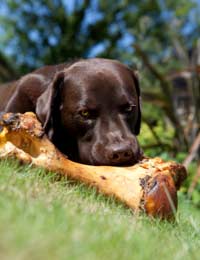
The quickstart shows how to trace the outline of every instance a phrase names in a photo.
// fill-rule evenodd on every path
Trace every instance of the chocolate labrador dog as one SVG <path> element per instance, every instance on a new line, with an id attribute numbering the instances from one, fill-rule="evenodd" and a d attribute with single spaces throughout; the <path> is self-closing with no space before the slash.
<path id="1" fill-rule="evenodd" d="M 140 129 L 141 116 L 139 100 L 140 98 L 140 93 L 138 80 L 134 72 L 126 66 L 117 61 L 105 59 L 95 58 L 96 59 L 81 60 L 68 64 L 63 64 L 52 66 L 46 66 L 27 75 L 16 81 L 0 87 L 0 111 L 25 113 L 27 111 L 34 111 L 41 122 L 47 135 L 57 148 L 67 155 L 69 159 L 87 164 L 96 165 L 127 165 L 134 164 L 138 159 L 140 155 L 140 149 L 136 137 L 139 133 Z"/>

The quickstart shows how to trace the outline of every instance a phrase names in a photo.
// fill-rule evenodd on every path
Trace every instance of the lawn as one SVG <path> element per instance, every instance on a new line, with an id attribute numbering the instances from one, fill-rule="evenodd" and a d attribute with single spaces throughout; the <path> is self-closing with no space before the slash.
<path id="1" fill-rule="evenodd" d="M 150 219 L 144 216 L 136 216 L 129 210 L 112 200 L 100 195 L 96 194 L 95 190 L 86 187 L 80 184 L 74 184 L 64 179 L 55 178 L 55 175 L 51 173 L 45 175 L 44 170 L 21 166 L 15 162 L 7 161 L 0 161 L 0 259 L 79 259 L 89 259 L 94 260 L 99 259 L 143 259 L 141 260 L 150 259 L 199 259 L 200 251 L 200 214 L 199 210 L 191 205 L 183 196 L 179 196 L 179 209 L 177 215 L 177 221 L 174 223 Z"/>

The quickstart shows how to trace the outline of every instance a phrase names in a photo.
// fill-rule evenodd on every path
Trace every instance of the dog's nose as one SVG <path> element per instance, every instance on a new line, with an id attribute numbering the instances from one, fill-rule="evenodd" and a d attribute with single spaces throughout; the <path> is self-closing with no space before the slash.
<path id="1" fill-rule="evenodd" d="M 126 145 L 121 145 L 117 147 L 111 147 L 107 152 L 107 157 L 110 163 L 113 164 L 118 165 L 128 163 L 133 159 L 133 152 L 130 146 Z"/>

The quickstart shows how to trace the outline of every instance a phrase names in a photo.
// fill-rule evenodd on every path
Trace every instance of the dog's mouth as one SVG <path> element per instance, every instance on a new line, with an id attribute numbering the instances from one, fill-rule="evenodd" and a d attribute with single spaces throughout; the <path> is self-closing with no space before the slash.
<path id="1" fill-rule="evenodd" d="M 124 142 L 115 144 L 110 144 L 106 146 L 101 143 L 96 143 L 91 145 L 90 143 L 85 144 L 79 143 L 78 146 L 78 152 L 79 156 L 78 161 L 79 162 L 83 164 L 98 166 L 119 166 L 126 167 L 131 166 L 137 163 L 141 158 L 141 151 L 138 142 L 129 141 L 125 140 Z"/>
<path id="2" fill-rule="evenodd" d="M 115 162 L 99 158 L 95 158 L 91 155 L 90 154 L 89 158 L 78 161 L 83 164 L 97 166 L 109 166 L 126 167 L 132 166 L 134 165 L 140 160 L 138 156 L 133 157 L 131 160 L 129 160 L 121 162 Z"/>

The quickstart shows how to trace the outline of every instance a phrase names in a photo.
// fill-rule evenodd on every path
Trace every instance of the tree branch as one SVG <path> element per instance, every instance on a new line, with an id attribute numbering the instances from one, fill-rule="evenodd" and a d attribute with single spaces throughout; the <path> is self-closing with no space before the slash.
<path id="1" fill-rule="evenodd" d="M 189 165 L 192 161 L 198 152 L 198 151 L 200 147 L 200 132 L 195 139 L 191 147 L 188 155 L 185 159 L 183 163 L 183 164 L 187 169 Z"/>
<path id="2" fill-rule="evenodd" d="M 162 75 L 150 61 L 148 57 L 144 51 L 143 51 L 139 45 L 135 43 L 133 46 L 134 47 L 136 52 L 140 57 L 143 61 L 145 65 L 149 70 L 157 79 L 160 83 L 160 86 L 163 93 L 165 97 L 165 99 L 170 105 L 165 110 L 168 117 L 171 121 L 174 127 L 175 131 L 175 136 L 179 142 L 179 146 L 180 144 L 184 145 L 187 149 L 188 146 L 188 143 L 186 137 L 185 137 L 183 129 L 178 119 L 174 110 L 173 103 L 173 98 L 171 92 L 171 85 L 169 81 Z"/>
<path id="3" fill-rule="evenodd" d="M 157 70 L 149 60 L 148 56 L 146 54 L 140 47 L 138 44 L 134 44 L 133 46 L 136 52 L 142 59 L 144 63 L 153 75 L 159 80 L 160 84 L 160 85 L 165 96 L 167 97 L 168 101 L 170 101 L 172 100 L 172 96 L 170 90 L 171 86 L 167 79 Z"/>

